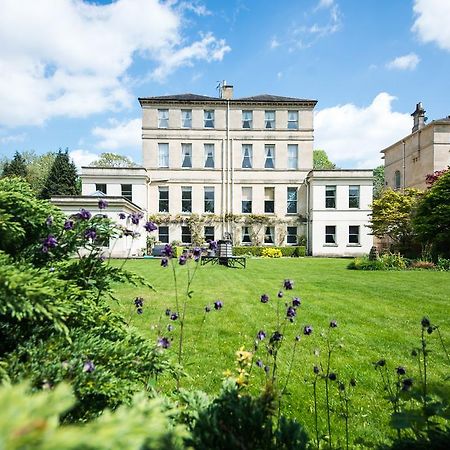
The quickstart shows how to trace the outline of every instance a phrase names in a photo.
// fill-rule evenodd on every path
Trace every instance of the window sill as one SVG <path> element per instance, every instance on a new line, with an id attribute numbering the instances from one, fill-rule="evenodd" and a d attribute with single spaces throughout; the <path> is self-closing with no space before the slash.
<path id="1" fill-rule="evenodd" d="M 346 247 L 361 247 L 361 244 L 347 244 Z"/>
<path id="2" fill-rule="evenodd" d="M 338 244 L 323 244 L 323 247 L 338 247 Z"/>

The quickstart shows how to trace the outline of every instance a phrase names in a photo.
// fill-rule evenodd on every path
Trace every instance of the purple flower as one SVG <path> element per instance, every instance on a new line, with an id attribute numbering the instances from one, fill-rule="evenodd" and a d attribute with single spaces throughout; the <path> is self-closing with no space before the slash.
<path id="1" fill-rule="evenodd" d="M 122 212 L 121 211 L 118 215 L 120 220 L 124 220 L 126 217 L 126 215 Z"/>
<path id="2" fill-rule="evenodd" d="M 216 300 L 214 303 L 214 308 L 215 310 L 219 310 L 222 309 L 223 306 L 223 302 L 219 300 Z"/>
<path id="3" fill-rule="evenodd" d="M 86 230 L 84 235 L 86 239 L 96 240 L 97 234 L 95 228 L 90 228 Z"/>
<path id="4" fill-rule="evenodd" d="M 269 373 L 270 369 L 270 367 L 266 365 L 264 368 L 264 369 L 267 375 Z"/>
<path id="5" fill-rule="evenodd" d="M 270 339 L 270 343 L 277 342 L 281 341 L 283 337 L 283 336 L 279 331 L 275 331 L 272 335 Z"/>
<path id="6" fill-rule="evenodd" d="M 284 282 L 284 288 L 287 290 L 292 290 L 293 288 L 293 281 L 288 279 L 285 279 Z"/>
<path id="7" fill-rule="evenodd" d="M 142 313 L 143 315 L 143 309 L 140 307 L 139 306 L 136 310 L 137 314 L 141 315 Z"/>
<path id="8" fill-rule="evenodd" d="M 157 227 L 153 222 L 149 221 L 147 221 L 144 226 L 144 229 L 148 232 L 156 231 Z"/>
<path id="9" fill-rule="evenodd" d="M 396 371 L 398 375 L 402 376 L 406 374 L 406 369 L 404 367 L 400 366 L 396 368 Z"/>
<path id="10" fill-rule="evenodd" d="M 282 298 L 284 294 L 283 293 L 282 291 L 279 291 L 277 295 L 279 297 L 277 298 Z"/>
<path id="11" fill-rule="evenodd" d="M 413 382 L 414 381 L 410 378 L 407 378 L 402 380 L 402 390 L 404 391 L 408 391 L 412 388 Z"/>
<path id="12" fill-rule="evenodd" d="M 134 301 L 135 306 L 136 308 L 141 307 L 141 308 L 143 307 L 144 299 L 141 297 L 136 297 Z"/>
<path id="13" fill-rule="evenodd" d="M 48 252 L 50 248 L 55 248 L 58 244 L 57 239 L 51 234 L 47 236 L 47 237 L 43 242 L 41 250 L 43 253 L 47 253 Z"/>
<path id="14" fill-rule="evenodd" d="M 69 219 L 65 221 L 64 226 L 63 225 L 64 230 L 72 230 L 74 226 L 74 221 Z"/>
<path id="15" fill-rule="evenodd" d="M 170 320 L 175 321 L 179 318 L 179 314 L 177 312 L 173 312 L 172 314 L 171 312 L 170 319 Z"/>
<path id="16" fill-rule="evenodd" d="M 295 307 L 299 307 L 301 304 L 301 299 L 298 297 L 294 297 L 292 301 L 292 306 Z"/>
<path id="17" fill-rule="evenodd" d="M 313 368 L 314 375 L 315 373 L 316 375 L 319 374 L 320 370 L 318 366 L 315 365 Z"/>
<path id="18" fill-rule="evenodd" d="M 170 244 L 166 244 L 163 251 L 164 255 L 168 258 L 172 258 L 174 255 L 172 246 Z"/>
<path id="19" fill-rule="evenodd" d="M 307 325 L 304 327 L 303 334 L 306 335 L 311 335 L 313 331 L 313 327 L 311 325 Z"/>
<path id="20" fill-rule="evenodd" d="M 196 246 L 193 250 L 193 253 L 194 257 L 199 256 L 200 256 L 202 251 L 201 248 L 197 247 Z"/>
<path id="21" fill-rule="evenodd" d="M 267 303 L 269 300 L 269 296 L 266 294 L 262 294 L 260 298 L 260 299 L 262 303 Z"/>
<path id="22" fill-rule="evenodd" d="M 211 311 L 211 307 L 208 305 L 206 305 L 204 309 L 205 313 L 209 313 Z"/>
<path id="23" fill-rule="evenodd" d="M 261 359 L 259 359 L 256 361 L 256 365 L 260 368 L 264 367 L 263 366 L 263 363 Z"/>
<path id="24" fill-rule="evenodd" d="M 429 318 L 427 317 L 423 317 L 422 321 L 421 319 L 421 324 L 423 328 L 427 328 L 430 327 L 431 324 Z"/>
<path id="25" fill-rule="evenodd" d="M 51 216 L 48 216 L 45 223 L 47 224 L 45 225 L 49 227 L 53 225 L 53 216 L 49 215 Z"/>
<path id="26" fill-rule="evenodd" d="M 83 208 L 76 214 L 76 216 L 77 218 L 83 220 L 89 220 L 91 217 L 92 216 L 90 212 L 87 210 Z"/>
<path id="27" fill-rule="evenodd" d="M 380 360 L 375 363 L 374 362 L 375 367 L 384 367 L 386 365 L 386 361 L 383 359 Z"/>
<path id="28" fill-rule="evenodd" d="M 216 241 L 209 241 L 209 250 L 213 251 L 217 251 L 218 247 L 218 245 Z"/>
<path id="29" fill-rule="evenodd" d="M 187 262 L 187 256 L 183 254 L 179 257 L 179 264 L 181 265 L 185 265 Z"/>
<path id="30" fill-rule="evenodd" d="M 174 328 L 173 325 L 169 324 L 167 327 L 167 329 L 169 332 L 173 331 Z"/>
<path id="31" fill-rule="evenodd" d="M 434 330 L 435 329 L 431 326 L 427 328 L 427 332 L 428 334 L 432 334 L 432 333 Z"/>
<path id="32" fill-rule="evenodd" d="M 164 337 L 160 337 L 157 342 L 157 345 L 165 349 L 169 348 L 171 344 L 168 338 Z"/>
<path id="33" fill-rule="evenodd" d="M 266 333 L 262 330 L 260 330 L 257 334 L 257 338 L 262 341 L 263 340 L 266 338 Z"/>
<path id="34" fill-rule="evenodd" d="M 171 314 L 171 311 L 168 307 L 165 311 L 165 315 L 168 316 L 172 315 Z"/>
<path id="35" fill-rule="evenodd" d="M 337 379 L 337 375 L 333 372 L 329 373 L 328 377 L 331 381 L 335 381 Z"/>
<path id="36" fill-rule="evenodd" d="M 286 313 L 286 317 L 289 319 L 293 320 L 293 319 L 296 315 L 296 311 L 294 307 L 293 306 L 289 306 L 287 309 Z"/>
<path id="37" fill-rule="evenodd" d="M 163 257 L 161 260 L 160 266 L 161 265 L 163 267 L 167 267 L 168 265 L 168 259 L 167 257 Z"/>
<path id="38" fill-rule="evenodd" d="M 95 370 L 95 366 L 93 362 L 90 360 L 88 360 L 84 363 L 83 368 L 83 372 L 91 373 Z"/>
<path id="39" fill-rule="evenodd" d="M 301 337 L 300 335 L 296 335 L 295 338 L 296 341 L 300 341 Z"/>
<path id="40" fill-rule="evenodd" d="M 336 328 L 338 325 L 336 320 L 332 320 L 330 323 L 330 328 Z"/>
<path id="41" fill-rule="evenodd" d="M 108 202 L 107 201 L 103 199 L 99 199 L 98 204 L 98 208 L 101 209 L 106 209 L 108 205 Z"/>

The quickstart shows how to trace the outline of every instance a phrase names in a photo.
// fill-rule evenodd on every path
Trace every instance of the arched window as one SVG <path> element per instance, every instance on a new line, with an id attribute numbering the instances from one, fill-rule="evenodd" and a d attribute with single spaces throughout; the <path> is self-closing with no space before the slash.
<path id="1" fill-rule="evenodd" d="M 394 179 L 395 189 L 400 189 L 401 185 L 401 175 L 399 170 L 395 171 Z"/>

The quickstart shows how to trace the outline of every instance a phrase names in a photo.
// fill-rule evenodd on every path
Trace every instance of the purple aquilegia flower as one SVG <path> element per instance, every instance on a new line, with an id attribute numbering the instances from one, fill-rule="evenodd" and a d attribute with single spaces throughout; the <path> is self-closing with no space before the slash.
<path id="1" fill-rule="evenodd" d="M 132 224 L 137 225 L 139 224 L 140 218 L 141 217 L 137 216 L 139 215 L 134 213 L 130 215 L 130 217 Z"/>
<path id="2" fill-rule="evenodd" d="M 425 316 L 421 321 L 421 324 L 423 328 L 427 328 L 431 326 L 431 324 L 429 318 Z"/>
<path id="3" fill-rule="evenodd" d="M 386 361 L 384 359 L 380 359 L 382 360 L 378 360 L 375 364 L 374 362 L 375 368 L 380 367 L 384 367 L 386 365 Z"/>
<path id="4" fill-rule="evenodd" d="M 76 216 L 77 218 L 83 220 L 89 220 L 91 217 L 92 216 L 90 212 L 87 210 L 83 208 L 76 214 Z"/>
<path id="5" fill-rule="evenodd" d="M 160 266 L 161 265 L 163 267 L 167 267 L 168 265 L 168 259 L 167 257 L 163 257 L 161 260 Z"/>
<path id="6" fill-rule="evenodd" d="M 222 309 L 223 306 L 223 302 L 219 300 L 216 300 L 214 303 L 214 308 L 215 310 L 219 310 Z"/>
<path id="7" fill-rule="evenodd" d="M 187 262 L 187 256 L 183 254 L 179 257 L 179 264 L 181 265 L 185 265 Z"/>
<path id="8" fill-rule="evenodd" d="M 396 371 L 398 375 L 402 376 L 406 374 L 406 369 L 404 367 L 400 366 L 396 368 Z"/>
<path id="9" fill-rule="evenodd" d="M 137 314 L 141 315 L 142 313 L 143 315 L 143 308 L 139 307 L 136 309 Z"/>
<path id="10" fill-rule="evenodd" d="M 332 320 L 330 323 L 330 328 L 336 328 L 338 325 L 336 320 Z"/>
<path id="11" fill-rule="evenodd" d="M 267 375 L 270 371 L 270 367 L 266 365 L 264 368 L 264 370 L 266 373 Z"/>
<path id="12" fill-rule="evenodd" d="M 72 230 L 74 226 L 74 221 L 69 219 L 65 221 L 64 226 L 63 225 L 64 230 Z"/>
<path id="13" fill-rule="evenodd" d="M 263 366 L 263 363 L 261 359 L 259 359 L 256 361 L 256 365 L 260 368 L 264 367 Z"/>
<path id="14" fill-rule="evenodd" d="M 47 217 L 46 222 L 45 222 L 47 227 L 49 227 L 53 225 L 53 215 L 52 217 L 51 215 Z"/>
<path id="15" fill-rule="evenodd" d="M 148 232 L 156 231 L 157 227 L 153 222 L 149 221 L 147 221 L 144 226 L 144 229 Z"/>
<path id="16" fill-rule="evenodd" d="M 163 251 L 164 255 L 168 258 L 172 258 L 174 255 L 173 249 L 171 245 L 170 244 L 166 244 Z"/>
<path id="17" fill-rule="evenodd" d="M 318 366 L 316 364 L 313 368 L 314 375 L 315 373 L 316 375 L 319 374 L 320 370 Z"/>
<path id="18" fill-rule="evenodd" d="M 262 341 L 263 340 L 266 338 L 266 334 L 263 330 L 259 330 L 261 331 L 258 331 L 257 335 L 257 339 Z"/>
<path id="19" fill-rule="evenodd" d="M 277 298 L 282 298 L 284 294 L 283 293 L 282 291 L 279 291 L 277 295 L 279 297 Z"/>
<path id="20" fill-rule="evenodd" d="M 136 297 L 134 301 L 135 306 L 136 308 L 141 307 L 141 308 L 143 307 L 144 299 L 141 297 Z"/>
<path id="21" fill-rule="evenodd" d="M 331 381 L 335 381 L 337 379 L 337 375 L 333 372 L 329 373 L 328 377 Z"/>
<path id="22" fill-rule="evenodd" d="M 295 307 L 299 307 L 301 304 L 301 299 L 298 297 L 294 297 L 292 301 L 292 306 Z"/>
<path id="23" fill-rule="evenodd" d="M 293 281 L 288 279 L 285 279 L 284 282 L 284 288 L 287 290 L 292 290 L 293 288 Z"/>
<path id="24" fill-rule="evenodd" d="M 172 315 L 171 314 L 171 311 L 168 307 L 165 311 L 165 315 L 168 316 Z"/>
<path id="25" fill-rule="evenodd" d="M 160 337 L 157 342 L 157 345 L 165 349 L 169 348 L 171 344 L 169 339 L 165 337 Z"/>
<path id="26" fill-rule="evenodd" d="M 296 311 L 294 307 L 293 306 L 289 306 L 286 311 L 286 317 L 291 320 L 293 320 L 296 315 Z"/>
<path id="27" fill-rule="evenodd" d="M 126 214 L 122 212 L 121 211 L 118 215 L 118 216 L 120 220 L 124 220 L 126 218 Z"/>
<path id="28" fill-rule="evenodd" d="M 101 209 L 106 209 L 108 207 L 108 203 L 107 201 L 103 199 L 99 199 L 98 204 L 98 208 Z"/>
<path id="29" fill-rule="evenodd" d="M 192 255 L 193 253 L 194 259 L 197 263 L 198 262 L 201 256 L 202 250 L 201 248 L 197 247 L 196 246 L 193 250 Z"/>
<path id="30" fill-rule="evenodd" d="M 313 327 L 311 325 L 307 325 L 304 327 L 303 334 L 306 335 L 311 335 L 313 331 Z"/>
<path id="31" fill-rule="evenodd" d="M 55 248 L 58 244 L 57 239 L 51 234 L 47 236 L 47 237 L 43 242 L 41 250 L 43 253 L 47 253 L 48 252 L 50 248 Z"/>
<path id="32" fill-rule="evenodd" d="M 179 314 L 177 312 L 173 312 L 172 314 L 171 312 L 170 319 L 170 320 L 175 321 L 179 318 Z"/>
<path id="33" fill-rule="evenodd" d="M 211 307 L 208 305 L 206 305 L 204 309 L 205 313 L 209 313 L 211 311 Z"/>
<path id="34" fill-rule="evenodd" d="M 209 250 L 213 251 L 217 251 L 218 247 L 218 246 L 217 242 L 213 240 L 209 242 Z"/>
<path id="35" fill-rule="evenodd" d="M 97 232 L 96 232 L 95 228 L 90 228 L 86 230 L 84 235 L 86 239 L 88 239 L 95 240 L 97 236 Z"/>
<path id="36" fill-rule="evenodd" d="M 410 378 L 407 378 L 402 380 L 402 390 L 404 391 L 408 391 L 412 388 L 413 382 L 414 381 Z"/>
<path id="37" fill-rule="evenodd" d="M 270 343 L 277 342 L 281 341 L 283 337 L 283 336 L 279 331 L 275 331 L 272 335 L 270 339 Z"/>
<path id="38" fill-rule="evenodd" d="M 263 303 L 267 303 L 269 300 L 269 296 L 266 294 L 262 294 L 260 298 L 260 301 Z"/>
<path id="39" fill-rule="evenodd" d="M 95 370 L 95 366 L 93 362 L 90 360 L 88 360 L 84 363 L 83 368 L 83 372 L 91 373 Z"/>
<path id="40" fill-rule="evenodd" d="M 167 327 L 167 329 L 169 332 L 173 331 L 174 328 L 173 325 L 169 324 Z"/>

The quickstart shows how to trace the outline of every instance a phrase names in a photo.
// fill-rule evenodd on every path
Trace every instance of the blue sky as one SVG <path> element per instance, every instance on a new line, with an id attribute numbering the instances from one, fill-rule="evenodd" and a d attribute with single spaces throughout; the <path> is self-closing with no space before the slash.
<path id="1" fill-rule="evenodd" d="M 281 0 L 276 2 L 265 0 L 189 1 L 125 0 L 93 2 L 77 0 L 35 0 L 26 4 L 13 0 L 0 0 L 0 156 L 10 156 L 17 150 L 34 150 L 39 153 L 68 147 L 77 165 L 87 164 L 103 151 L 111 151 L 127 155 L 137 162 L 141 160 L 140 135 L 140 108 L 136 97 L 190 92 L 215 96 L 218 80 L 225 80 L 234 85 L 236 97 L 265 93 L 317 99 L 315 122 L 315 148 L 323 148 L 340 167 L 374 167 L 380 163 L 379 150 L 410 132 L 412 121 L 410 115 L 418 101 L 423 101 L 429 121 L 450 115 L 449 75 L 450 71 L 450 0 Z"/>

